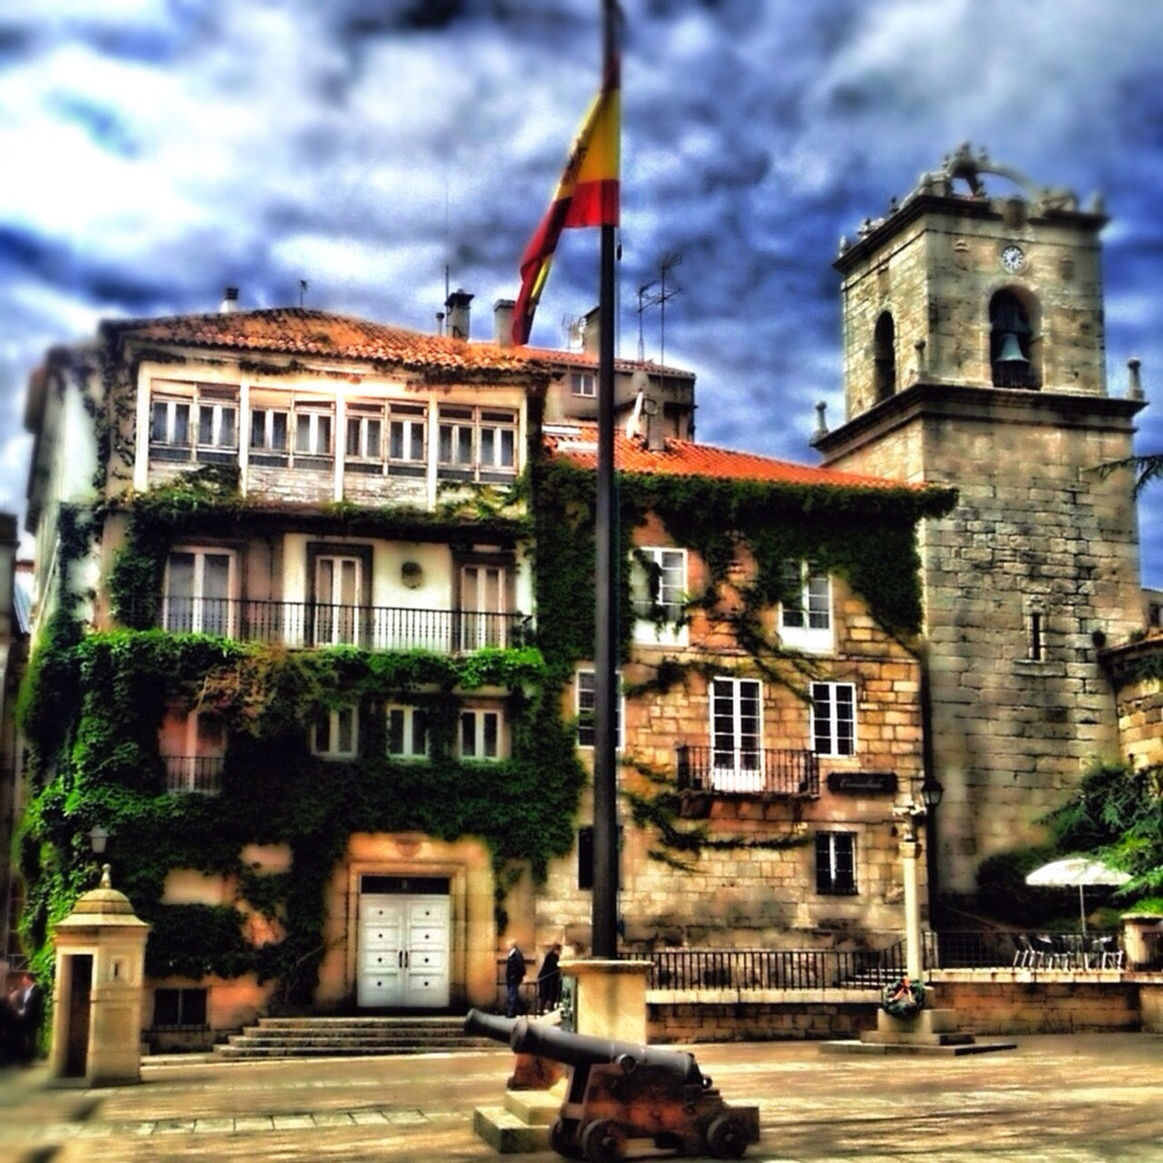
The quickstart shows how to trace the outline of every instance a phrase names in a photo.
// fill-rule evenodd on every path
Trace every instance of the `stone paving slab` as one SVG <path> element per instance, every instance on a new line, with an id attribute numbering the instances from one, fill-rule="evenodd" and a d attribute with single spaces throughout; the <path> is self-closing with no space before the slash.
<path id="1" fill-rule="evenodd" d="M 1010 1158 L 1037 1163 L 1158 1163 L 1163 1159 L 1163 1038 L 1149 1034 L 1030 1036 L 1008 1054 L 946 1059 L 840 1057 L 822 1054 L 817 1043 L 702 1045 L 691 1048 L 730 1104 L 759 1106 L 762 1140 L 746 1158 L 785 1163 L 871 1163 L 903 1159 L 916 1163 L 983 1163 Z M 473 1109 L 502 1103 L 512 1058 L 488 1051 L 372 1059 L 248 1064 L 195 1062 L 145 1066 L 141 1086 L 88 1090 L 49 1090 L 43 1067 L 0 1075 L 0 1159 L 5 1163 L 151 1163 L 173 1159 L 417 1163 L 456 1163 L 500 1157 L 472 1132 Z M 557 1163 L 557 1155 L 543 1151 L 519 1157 L 527 1163 Z"/>

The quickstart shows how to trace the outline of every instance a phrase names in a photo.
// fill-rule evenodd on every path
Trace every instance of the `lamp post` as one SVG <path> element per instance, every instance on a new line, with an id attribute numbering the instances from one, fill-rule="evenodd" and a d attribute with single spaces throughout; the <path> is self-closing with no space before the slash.
<path id="1" fill-rule="evenodd" d="M 917 858 L 921 850 L 920 838 L 921 822 L 927 813 L 924 803 L 911 800 L 906 804 L 894 807 L 893 815 L 902 822 L 904 831 L 899 843 L 899 852 L 901 856 L 904 894 L 906 975 L 910 981 L 920 981 L 923 976 L 923 962 L 921 938 L 920 904 L 917 867 Z"/>
<path id="2" fill-rule="evenodd" d="M 939 925 L 939 877 L 938 854 L 938 825 L 937 810 L 942 800 L 944 790 L 943 786 L 928 767 L 919 792 L 926 811 L 925 820 L 926 839 L 925 854 L 930 928 L 937 929 Z"/>

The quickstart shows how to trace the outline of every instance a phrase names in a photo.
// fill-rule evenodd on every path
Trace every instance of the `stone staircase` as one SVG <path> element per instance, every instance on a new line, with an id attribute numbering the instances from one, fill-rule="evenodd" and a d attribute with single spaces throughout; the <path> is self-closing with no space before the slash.
<path id="1" fill-rule="evenodd" d="M 295 1057 L 398 1055 L 466 1049 L 498 1048 L 493 1040 L 465 1036 L 462 1017 L 442 1016 L 265 1017 L 239 1034 L 230 1035 L 226 1043 L 214 1045 L 215 1057 L 223 1059 L 273 1059 Z"/>

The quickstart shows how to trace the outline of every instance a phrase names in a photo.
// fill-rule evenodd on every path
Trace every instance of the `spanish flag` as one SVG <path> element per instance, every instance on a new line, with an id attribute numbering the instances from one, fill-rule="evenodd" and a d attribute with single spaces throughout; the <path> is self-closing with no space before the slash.
<path id="1" fill-rule="evenodd" d="M 579 131 L 550 206 L 524 251 L 520 261 L 521 285 L 513 317 L 512 336 L 515 345 L 528 343 L 535 311 L 547 278 L 561 230 L 570 227 L 617 226 L 619 222 L 620 120 L 620 84 L 618 64 L 615 60 Z"/>

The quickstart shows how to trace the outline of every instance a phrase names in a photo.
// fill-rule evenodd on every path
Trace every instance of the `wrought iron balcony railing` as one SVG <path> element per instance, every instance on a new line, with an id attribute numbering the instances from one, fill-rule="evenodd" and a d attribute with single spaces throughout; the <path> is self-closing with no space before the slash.
<path id="1" fill-rule="evenodd" d="M 723 794 L 751 794 L 816 799 L 819 795 L 819 767 L 817 755 L 809 750 L 757 748 L 722 748 L 684 744 L 676 746 L 677 785 L 680 790 L 701 790 Z"/>
<path id="2" fill-rule="evenodd" d="M 425 649 L 440 653 L 465 653 L 488 647 L 507 648 L 522 646 L 532 641 L 532 619 L 528 615 L 487 611 L 424 609 L 242 599 L 168 598 L 143 618 L 133 615 L 129 623 L 137 627 L 157 626 L 168 631 L 215 634 L 235 639 L 304 648 L 350 645 L 372 650 Z"/>
<path id="3" fill-rule="evenodd" d="M 171 793 L 187 793 L 216 794 L 221 791 L 221 778 L 225 759 L 220 756 L 182 756 L 168 755 L 162 757 L 165 768 L 165 790 Z"/>

